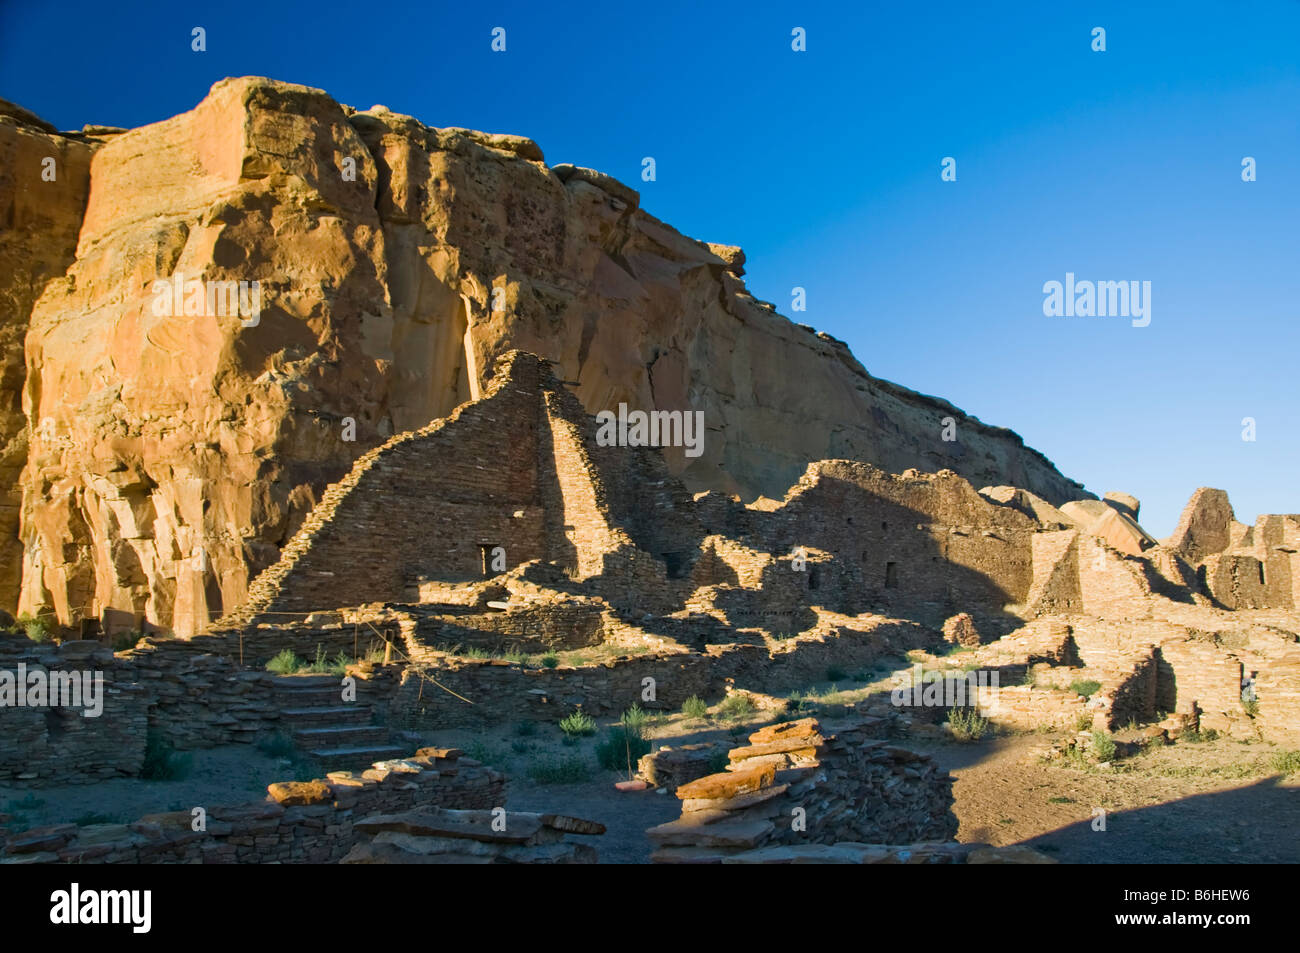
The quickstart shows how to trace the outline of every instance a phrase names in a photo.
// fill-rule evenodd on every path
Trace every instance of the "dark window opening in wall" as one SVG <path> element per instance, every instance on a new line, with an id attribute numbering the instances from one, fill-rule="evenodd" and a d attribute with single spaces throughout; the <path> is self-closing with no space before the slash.
<path id="1" fill-rule="evenodd" d="M 666 566 L 666 575 L 668 579 L 673 580 L 686 578 L 688 566 L 688 554 L 683 552 L 669 552 L 661 554 Z"/>
<path id="2" fill-rule="evenodd" d="M 1259 584 L 1262 588 L 1265 584 L 1265 569 L 1264 565 L 1261 561 L 1258 565 Z"/>
<path id="3" fill-rule="evenodd" d="M 819 586 L 819 567 L 813 566 L 809 567 L 808 576 L 809 590 L 817 590 Z"/>
<path id="4" fill-rule="evenodd" d="M 882 532 L 887 532 L 888 528 L 887 522 L 882 522 L 881 524 L 881 528 Z"/>
<path id="5" fill-rule="evenodd" d="M 897 568 L 895 562 L 887 562 L 885 574 L 885 588 L 896 588 L 898 583 L 897 580 Z"/>
<path id="6" fill-rule="evenodd" d="M 868 560 L 868 552 L 864 550 L 862 553 L 861 558 L 862 561 L 865 562 Z"/>
<path id="7" fill-rule="evenodd" d="M 480 544 L 481 562 L 481 569 L 483 577 L 490 577 L 498 574 L 498 570 L 493 567 L 494 562 L 501 566 L 504 556 L 504 549 L 498 544 Z"/>
<path id="8" fill-rule="evenodd" d="M 851 517 L 847 517 L 846 520 L 846 524 L 849 525 L 853 525 L 853 518 Z"/>

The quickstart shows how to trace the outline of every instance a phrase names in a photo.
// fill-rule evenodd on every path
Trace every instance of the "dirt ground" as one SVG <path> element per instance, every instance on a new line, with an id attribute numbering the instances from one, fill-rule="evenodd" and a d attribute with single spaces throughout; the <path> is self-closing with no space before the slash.
<path id="1" fill-rule="evenodd" d="M 1041 761 L 1032 755 L 1052 736 L 1024 735 L 991 739 L 977 744 L 918 744 L 954 775 L 955 812 L 960 822 L 958 840 L 1002 845 L 1024 843 L 1068 863 L 1300 863 L 1300 775 L 1282 776 L 1269 765 L 1276 747 L 1263 743 L 1246 744 L 1226 739 L 1202 742 L 1181 741 L 1119 761 L 1114 769 L 1082 768 Z M 1094 830 L 1094 809 L 1104 809 L 1105 830 Z"/>
<path id="2" fill-rule="evenodd" d="M 22 826 L 33 827 L 57 823 L 126 823 L 146 814 L 255 801 L 265 797 L 267 785 L 294 777 L 294 768 L 290 761 L 268 757 L 252 746 L 235 745 L 193 752 L 190 774 L 182 780 L 164 781 L 120 779 L 91 784 L 65 785 L 34 788 L 0 785 L 0 813 L 12 814 Z"/>

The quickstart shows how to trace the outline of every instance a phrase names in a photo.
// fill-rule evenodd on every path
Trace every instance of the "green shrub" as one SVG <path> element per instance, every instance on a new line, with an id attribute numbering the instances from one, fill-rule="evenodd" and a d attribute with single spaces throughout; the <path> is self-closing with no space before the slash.
<path id="1" fill-rule="evenodd" d="M 516 739 L 511 742 L 511 750 L 514 754 L 521 755 L 527 753 L 532 750 L 532 746 L 528 741 L 521 739 Z"/>
<path id="2" fill-rule="evenodd" d="M 837 683 L 842 680 L 848 680 L 848 672 L 843 668 L 836 665 L 831 665 L 827 670 L 825 674 L 826 681 Z"/>
<path id="3" fill-rule="evenodd" d="M 1186 731 L 1179 736 L 1179 740 L 1195 743 L 1209 742 L 1216 740 L 1219 736 L 1217 729 L 1209 729 L 1201 730 L 1199 729 Z"/>
<path id="4" fill-rule="evenodd" d="M 141 639 L 147 634 L 142 631 L 123 631 L 113 636 L 111 640 L 111 647 L 113 652 L 122 652 L 134 649 Z"/>
<path id="5" fill-rule="evenodd" d="M 42 643 L 49 641 L 53 635 L 48 623 L 44 620 L 26 613 L 22 613 L 15 620 L 15 628 L 23 631 L 29 639 L 35 642 Z"/>
<path id="6" fill-rule="evenodd" d="M 1300 773 L 1300 751 L 1286 751 L 1276 753 L 1271 760 L 1273 769 L 1284 774 Z"/>
<path id="7" fill-rule="evenodd" d="M 550 758 L 529 764 L 527 772 L 529 778 L 539 784 L 581 783 L 590 779 L 591 773 L 587 762 L 578 756 Z"/>
<path id="8" fill-rule="evenodd" d="M 990 730 L 990 722 L 985 718 L 974 708 L 953 708 L 948 711 L 947 721 L 952 737 L 958 741 L 967 742 L 977 741 L 984 737 Z"/>
<path id="9" fill-rule="evenodd" d="M 1078 715 L 1076 719 L 1076 731 L 1082 731 L 1090 730 L 1093 723 L 1093 715 L 1088 712 L 1083 712 Z"/>
<path id="10" fill-rule="evenodd" d="M 623 725 L 638 735 L 643 735 L 645 729 L 648 725 L 650 717 L 638 704 L 634 703 L 629 709 L 624 712 L 620 720 Z"/>
<path id="11" fill-rule="evenodd" d="M 691 695 L 682 705 L 682 714 L 688 718 L 700 720 L 707 718 L 708 714 L 708 704 L 696 695 Z"/>
<path id="12" fill-rule="evenodd" d="M 540 662 L 543 668 L 554 669 L 559 665 L 559 658 L 557 654 L 553 652 L 548 652 L 541 657 Z"/>
<path id="13" fill-rule="evenodd" d="M 580 711 L 575 711 L 559 722 L 559 727 L 565 735 L 574 738 L 593 735 L 596 731 L 596 723 L 592 717 Z"/>
<path id="14" fill-rule="evenodd" d="M 327 657 L 322 645 L 318 643 L 315 659 L 305 667 L 304 671 L 314 674 L 326 674 L 332 671 L 333 665 Z"/>
<path id="15" fill-rule="evenodd" d="M 643 738 L 640 733 L 624 724 L 609 728 L 606 739 L 596 746 L 597 761 L 602 768 L 619 771 L 634 770 L 640 758 L 651 751 L 651 744 Z"/>
<path id="16" fill-rule="evenodd" d="M 266 664 L 266 670 L 279 675 L 291 675 L 299 671 L 302 666 L 302 662 L 291 650 L 286 648 L 279 653 Z"/>
<path id="17" fill-rule="evenodd" d="M 1243 695 L 1242 702 L 1243 709 L 1249 717 L 1254 718 L 1258 716 L 1259 710 L 1259 705 L 1257 697 L 1247 697 Z"/>
<path id="18" fill-rule="evenodd" d="M 1115 741 L 1109 733 L 1095 729 L 1091 736 L 1091 753 L 1098 762 L 1110 762 L 1115 760 L 1117 749 Z"/>
<path id="19" fill-rule="evenodd" d="M 88 826 L 104 824 L 119 824 L 124 823 L 124 818 L 120 815 L 103 814 L 93 812 L 89 812 L 74 819 L 73 823 L 79 826 Z"/>
<path id="20" fill-rule="evenodd" d="M 515 734 L 522 738 L 531 737 L 536 735 L 537 729 L 536 722 L 526 720 L 516 723 L 515 728 Z"/>
<path id="21" fill-rule="evenodd" d="M 755 707 L 749 697 L 744 695 L 734 694 L 726 697 L 719 707 L 719 716 L 725 719 L 739 719 L 750 715 L 755 711 Z"/>
<path id="22" fill-rule="evenodd" d="M 297 747 L 291 737 L 282 732 L 276 732 L 258 741 L 257 746 L 258 750 L 269 757 L 276 758 L 292 758 L 297 752 Z"/>
<path id="23" fill-rule="evenodd" d="M 1069 685 L 1069 690 L 1077 694 L 1088 698 L 1101 689 L 1101 683 L 1095 680 L 1088 679 L 1086 680 L 1076 680 Z"/>
<path id="24" fill-rule="evenodd" d="M 36 810 L 46 805 L 45 799 L 37 798 L 34 793 L 29 792 L 21 799 L 12 799 L 7 802 L 5 811 L 7 813 Z"/>
<path id="25" fill-rule="evenodd" d="M 192 755 L 175 751 L 172 745 L 159 733 L 149 732 L 146 739 L 145 755 L 140 774 L 141 779 L 155 781 L 175 781 L 184 780 L 189 774 L 192 767 Z"/>
<path id="26" fill-rule="evenodd" d="M 730 763 L 729 754 L 725 751 L 719 751 L 711 756 L 708 765 L 711 773 L 721 773 L 725 771 Z"/>

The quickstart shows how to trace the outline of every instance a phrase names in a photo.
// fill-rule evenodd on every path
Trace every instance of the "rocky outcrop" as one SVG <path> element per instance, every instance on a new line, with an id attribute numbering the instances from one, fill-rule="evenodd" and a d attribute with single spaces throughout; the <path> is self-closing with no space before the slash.
<path id="1" fill-rule="evenodd" d="M 868 461 L 888 470 L 949 468 L 976 482 L 1020 485 L 1055 505 L 1086 494 L 1010 431 L 984 425 L 948 404 L 871 377 L 841 342 L 789 321 L 745 290 L 741 250 L 687 238 L 640 208 L 637 192 L 600 173 L 574 166 L 546 166 L 540 147 L 526 138 L 429 127 L 379 106 L 358 113 L 317 90 L 256 78 L 224 80 L 192 112 L 107 138 L 90 165 L 91 191 L 73 263 L 51 256 L 51 280 L 31 313 L 24 404 L 32 430 L 22 487 L 23 610 L 51 607 L 65 625 L 100 616 L 113 628 L 147 622 L 186 634 L 243 602 L 250 578 L 271 564 L 325 489 L 362 454 L 394 434 L 419 428 L 479 394 L 497 357 L 515 348 L 552 360 L 587 409 L 702 410 L 706 434 L 698 457 L 667 447 L 663 457 L 688 488 L 780 497 L 811 461 L 830 457 Z M 225 297 L 226 282 L 246 282 L 242 296 Z M 957 439 L 941 439 L 950 416 Z"/>

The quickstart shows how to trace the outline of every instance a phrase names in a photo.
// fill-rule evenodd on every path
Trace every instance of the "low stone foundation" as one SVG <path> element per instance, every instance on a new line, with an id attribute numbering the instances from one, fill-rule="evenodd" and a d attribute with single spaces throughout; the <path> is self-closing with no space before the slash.
<path id="1" fill-rule="evenodd" d="M 206 808 L 205 830 L 194 831 L 195 816 L 190 810 L 148 815 L 132 823 L 79 827 L 69 823 L 21 832 L 0 842 L 0 864 L 47 863 L 329 863 L 339 861 L 361 838 L 356 821 L 373 814 L 429 807 L 488 809 L 505 805 L 505 776 L 451 749 L 421 749 L 414 758 L 380 763 L 359 775 L 337 771 L 320 780 L 272 784 L 266 801 Z"/>

